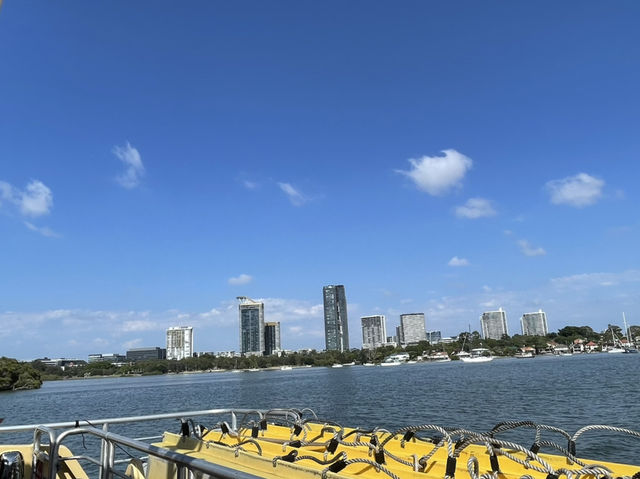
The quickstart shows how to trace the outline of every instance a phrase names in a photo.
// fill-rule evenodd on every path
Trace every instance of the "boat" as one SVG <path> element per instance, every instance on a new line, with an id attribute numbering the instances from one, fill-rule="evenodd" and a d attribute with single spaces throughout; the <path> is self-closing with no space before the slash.
<path id="1" fill-rule="evenodd" d="M 376 366 L 375 365 L 375 363 L 374 363 L 366 362 L 368 363 L 364 363 L 361 365 L 368 367 Z"/>
<path id="2" fill-rule="evenodd" d="M 623 321 L 625 329 L 627 336 L 627 343 L 624 347 L 624 353 L 629 354 L 634 353 L 638 353 L 634 340 L 631 334 L 631 330 L 626 321 L 625 313 L 623 311 Z"/>
<path id="3" fill-rule="evenodd" d="M 332 364 L 331 368 L 342 368 L 343 366 L 343 365 L 339 363 Z"/>
<path id="4" fill-rule="evenodd" d="M 451 360 L 447 353 L 444 351 L 439 351 L 441 352 L 436 352 L 429 355 L 423 356 L 423 359 L 430 362 L 450 362 Z"/>
<path id="5" fill-rule="evenodd" d="M 494 357 L 490 353 L 489 349 L 483 348 L 476 348 L 471 350 L 470 356 L 466 357 L 467 356 L 460 357 L 460 360 L 466 363 L 481 363 L 493 361 Z"/>
<path id="6" fill-rule="evenodd" d="M 380 366 L 386 367 L 393 366 L 398 366 L 404 363 L 400 362 L 402 361 L 394 360 L 386 360 L 382 362 L 381 361 Z"/>
<path id="7" fill-rule="evenodd" d="M 284 365 L 280 367 L 280 370 L 285 371 L 291 370 L 293 369 L 292 366 Z"/>
<path id="8" fill-rule="evenodd" d="M 72 421 L 52 424 L 11 426 L 0 426 L 0 438 L 19 433 L 30 435 L 34 441 L 22 444 L 7 444 L 0 439 L 0 474 L 2 478 L 85 479 L 91 478 L 168 479 L 199 478 L 274 479 L 381 479 L 468 479 L 499 477 L 503 479 L 572 477 L 595 478 L 631 477 L 639 471 L 636 465 L 581 459 L 578 453 L 582 444 L 578 440 L 584 432 L 598 430 L 606 432 L 605 441 L 612 432 L 639 437 L 640 432 L 612 426 L 585 426 L 572 434 L 559 428 L 525 421 L 499 423 L 490 430 L 477 432 L 431 424 L 397 427 L 389 430 L 380 428 L 356 429 L 320 419 L 312 410 L 283 409 L 263 410 L 237 409 L 212 409 L 144 416 Z M 529 448 L 505 439 L 504 434 L 518 428 L 535 429 L 534 445 Z M 160 437 L 133 438 L 115 431 L 126 427 L 136 431 L 156 430 Z M 175 424 L 168 432 L 162 425 Z M 71 451 L 73 443 L 81 450 Z"/>
<path id="9" fill-rule="evenodd" d="M 515 358 L 522 359 L 530 359 L 535 357 L 533 348 L 528 348 L 524 347 L 526 348 L 521 348 L 514 356 Z"/>

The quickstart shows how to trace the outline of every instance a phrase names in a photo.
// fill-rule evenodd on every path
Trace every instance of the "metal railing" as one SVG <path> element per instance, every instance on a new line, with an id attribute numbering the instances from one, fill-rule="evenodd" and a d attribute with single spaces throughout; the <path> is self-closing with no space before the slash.
<path id="1" fill-rule="evenodd" d="M 296 421 L 300 419 L 300 411 L 290 409 L 254 410 L 250 409 L 212 409 L 183 412 L 91 420 L 82 420 L 56 423 L 8 426 L 0 426 L 0 435 L 7 433 L 33 432 L 33 466 L 38 460 L 49 463 L 49 473 L 47 479 L 54 479 L 61 464 L 68 461 L 80 461 L 97 466 L 99 479 L 111 479 L 115 476 L 126 478 L 125 474 L 115 469 L 116 465 L 129 462 L 130 458 L 116 461 L 116 448 L 123 449 L 128 448 L 138 452 L 147 457 L 155 457 L 167 461 L 175 466 L 177 479 L 187 479 L 195 473 L 205 474 L 213 478 L 226 479 L 259 479 L 256 476 L 149 444 L 143 440 L 154 440 L 162 436 L 155 436 L 136 439 L 110 432 L 110 426 L 118 424 L 130 424 L 171 419 L 187 420 L 196 417 L 218 416 L 225 415 L 230 416 L 230 429 L 236 432 L 239 426 L 238 417 L 243 423 L 248 417 L 257 416 L 261 421 L 269 417 Z M 66 439 L 78 435 L 86 435 L 100 439 L 100 450 L 99 459 L 88 455 L 61 456 L 60 447 Z"/>

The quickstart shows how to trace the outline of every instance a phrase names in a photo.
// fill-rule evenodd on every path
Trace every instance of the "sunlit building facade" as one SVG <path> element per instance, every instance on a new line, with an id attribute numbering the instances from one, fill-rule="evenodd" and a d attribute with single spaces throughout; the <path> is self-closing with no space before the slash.
<path id="1" fill-rule="evenodd" d="M 522 315 L 521 322 L 522 334 L 532 336 L 546 336 L 548 332 L 546 313 L 540 309 L 538 312 L 526 313 Z"/>
<path id="2" fill-rule="evenodd" d="M 426 341 L 427 339 L 424 313 L 412 313 L 408 314 L 404 314 L 400 315 L 400 324 L 397 329 L 398 341 L 403 345 L 415 344 L 421 341 Z"/>
<path id="3" fill-rule="evenodd" d="M 386 328 L 386 319 L 384 315 L 376 315 L 370 316 L 361 317 L 362 333 L 362 349 L 374 349 L 383 346 L 387 343 Z"/>
<path id="4" fill-rule="evenodd" d="M 170 327 L 166 332 L 167 336 L 166 357 L 169 360 L 178 360 L 194 356 L 193 355 L 193 328 L 189 326 L 182 326 L 178 327 Z"/>
<path id="5" fill-rule="evenodd" d="M 484 312 L 480 318 L 482 333 L 484 339 L 493 339 L 500 340 L 504 335 L 508 335 L 508 329 L 506 312 L 501 308 L 497 311 Z"/>

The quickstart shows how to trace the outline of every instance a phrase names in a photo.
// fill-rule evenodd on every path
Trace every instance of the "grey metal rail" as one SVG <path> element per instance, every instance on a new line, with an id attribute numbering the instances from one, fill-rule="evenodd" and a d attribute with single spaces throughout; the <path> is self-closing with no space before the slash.
<path id="1" fill-rule="evenodd" d="M 142 441 L 157 438 L 149 437 L 135 439 L 109 432 L 109 426 L 119 424 L 130 424 L 171 419 L 190 419 L 196 417 L 231 415 L 230 428 L 235 432 L 238 428 L 238 414 L 244 419 L 253 415 L 262 420 L 268 417 L 290 419 L 298 422 L 301 418 L 301 412 L 291 409 L 256 410 L 252 409 L 210 409 L 203 410 L 136 416 L 39 424 L 7 426 L 0 427 L 0 435 L 7 433 L 33 432 L 34 460 L 42 460 L 50 463 L 48 479 L 55 479 L 56 473 L 61 462 L 75 460 L 84 461 L 98 466 L 100 479 L 111 479 L 115 476 L 125 477 L 123 473 L 115 469 L 115 464 L 121 464 L 128 460 L 116 459 L 116 448 L 128 447 L 147 456 L 157 457 L 175 464 L 178 479 L 192 477 L 191 472 L 200 472 L 219 479 L 258 479 L 258 477 L 247 473 L 243 473 L 223 466 L 158 447 Z M 90 435 L 100 439 L 100 449 L 99 458 L 83 455 L 76 455 L 69 457 L 60 457 L 59 450 L 62 442 L 68 437 L 82 434 Z M 44 436 L 49 446 L 48 451 L 42 446 Z"/>

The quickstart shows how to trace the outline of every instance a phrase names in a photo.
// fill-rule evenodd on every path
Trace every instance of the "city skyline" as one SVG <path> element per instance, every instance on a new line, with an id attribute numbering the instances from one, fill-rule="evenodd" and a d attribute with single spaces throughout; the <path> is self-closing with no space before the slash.
<path id="1" fill-rule="evenodd" d="M 248 295 L 264 302 L 267 320 L 279 322 L 287 348 L 325 349 L 322 286 L 339 283 L 348 287 L 349 343 L 360 345 L 359 317 L 385 314 L 390 333 L 403 312 L 422 311 L 428 319 L 428 328 L 450 336 L 475 326 L 481 313 L 501 307 L 510 313 L 514 333 L 521 313 L 544 309 L 550 332 L 566 325 L 588 325 L 600 331 L 621 322 L 623 310 L 631 324 L 640 324 L 640 224 L 637 213 L 640 146 L 637 141 L 640 69 L 637 59 L 639 3 L 624 1 L 616 7 L 592 0 L 551 4 L 488 2 L 380 4 L 374 9 L 350 2 L 304 3 L 287 0 L 269 6 L 255 0 L 243 4 L 197 1 L 171 9 L 153 8 L 148 3 L 77 3 L 64 9 L 51 2 L 5 2 L 0 12 L 0 41 L 4 71 L 0 123 L 0 355 L 28 359 L 43 356 L 80 355 L 163 344 L 166 328 L 187 323 L 196 327 L 198 350 L 238 350 L 237 295 Z"/>

